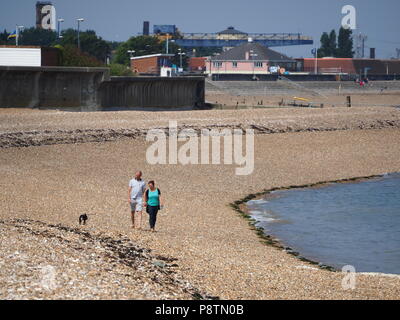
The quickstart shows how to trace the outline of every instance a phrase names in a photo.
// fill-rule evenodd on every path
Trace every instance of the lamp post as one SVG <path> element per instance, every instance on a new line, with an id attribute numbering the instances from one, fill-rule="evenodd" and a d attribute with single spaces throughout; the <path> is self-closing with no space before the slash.
<path id="1" fill-rule="evenodd" d="M 20 30 L 23 30 L 24 28 L 25 27 L 21 25 L 21 26 L 16 25 L 16 46 L 20 45 L 19 44 L 19 38 Z"/>
<path id="2" fill-rule="evenodd" d="M 129 63 L 131 69 L 132 67 L 132 58 L 135 52 L 135 50 L 127 50 L 127 52 L 130 56 L 130 60 Z"/>
<path id="3" fill-rule="evenodd" d="M 180 57 L 180 69 L 182 69 L 183 62 L 182 61 L 182 56 L 186 54 L 184 53 L 183 53 L 181 48 L 179 48 L 178 51 L 179 51 L 178 54 Z"/>
<path id="4" fill-rule="evenodd" d="M 77 19 L 78 27 L 78 40 L 77 38 L 78 42 L 78 49 L 80 49 L 80 23 L 84 21 L 84 20 L 83 18 L 79 18 Z"/>
<path id="5" fill-rule="evenodd" d="M 166 37 L 166 54 L 170 53 L 169 52 L 169 35 L 167 32 Z"/>
<path id="6" fill-rule="evenodd" d="M 314 57 L 314 73 L 317 74 L 318 74 L 318 49 L 316 48 L 313 49 Z"/>
<path id="7" fill-rule="evenodd" d="M 64 19 L 60 18 L 56 21 L 58 21 L 58 37 L 59 39 L 62 38 L 61 33 L 61 23 L 64 22 Z"/>

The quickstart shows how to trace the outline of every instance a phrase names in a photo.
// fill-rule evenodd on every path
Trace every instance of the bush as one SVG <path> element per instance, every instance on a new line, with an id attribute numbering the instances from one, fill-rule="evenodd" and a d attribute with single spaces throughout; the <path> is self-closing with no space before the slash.
<path id="1" fill-rule="evenodd" d="M 111 76 L 134 76 L 134 74 L 130 68 L 122 64 L 114 63 L 109 66 L 110 68 L 110 72 Z"/>

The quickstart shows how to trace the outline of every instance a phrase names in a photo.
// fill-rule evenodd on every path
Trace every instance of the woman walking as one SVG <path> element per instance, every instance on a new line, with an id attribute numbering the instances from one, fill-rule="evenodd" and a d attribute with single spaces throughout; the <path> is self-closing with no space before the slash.
<path id="1" fill-rule="evenodd" d="M 155 226 L 157 218 L 157 214 L 160 209 L 162 205 L 161 193 L 159 189 L 155 187 L 155 182 L 152 180 L 148 182 L 148 184 L 149 188 L 145 191 L 144 196 L 144 204 L 146 208 L 146 212 L 149 214 L 149 218 L 150 230 L 155 233 Z"/>

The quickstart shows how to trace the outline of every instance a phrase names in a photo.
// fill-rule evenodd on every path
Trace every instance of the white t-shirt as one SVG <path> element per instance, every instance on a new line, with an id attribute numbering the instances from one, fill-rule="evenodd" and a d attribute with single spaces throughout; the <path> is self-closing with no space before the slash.
<path id="1" fill-rule="evenodd" d="M 145 181 L 141 180 L 132 179 L 129 183 L 129 187 L 131 187 L 131 199 L 135 199 L 142 198 L 143 195 L 146 188 L 146 184 Z"/>

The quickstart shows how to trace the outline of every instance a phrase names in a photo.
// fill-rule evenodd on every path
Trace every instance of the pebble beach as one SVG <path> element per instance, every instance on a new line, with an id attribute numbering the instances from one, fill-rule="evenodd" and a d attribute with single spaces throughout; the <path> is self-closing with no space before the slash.
<path id="1" fill-rule="evenodd" d="M 355 290 L 346 290 L 342 288 L 343 273 L 320 269 L 264 242 L 245 218 L 232 209 L 231 204 L 250 195 L 274 188 L 295 186 L 377 175 L 400 171 L 400 109 L 391 107 L 366 107 L 338 108 L 299 108 L 243 110 L 215 110 L 147 113 L 139 111 L 80 113 L 57 111 L 0 109 L 0 236 L 2 249 L 0 255 L 0 299 L 400 299 L 400 276 L 358 274 Z M 252 175 L 237 176 L 233 165 L 150 165 L 146 160 L 146 150 L 150 144 L 145 139 L 146 130 L 153 128 L 167 129 L 169 120 L 177 121 L 179 128 L 203 129 L 208 128 L 252 128 L 255 132 L 255 168 Z M 145 180 L 155 180 L 165 199 L 165 209 L 160 211 L 156 233 L 131 229 L 127 189 L 129 180 L 137 169 L 143 170 Z M 90 217 L 86 226 L 78 226 L 78 216 L 85 212 Z M 51 285 L 43 285 L 43 272 L 50 271 Z M 146 213 L 143 225 L 147 227 Z"/>

